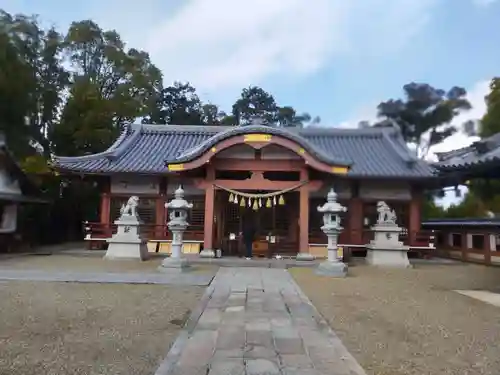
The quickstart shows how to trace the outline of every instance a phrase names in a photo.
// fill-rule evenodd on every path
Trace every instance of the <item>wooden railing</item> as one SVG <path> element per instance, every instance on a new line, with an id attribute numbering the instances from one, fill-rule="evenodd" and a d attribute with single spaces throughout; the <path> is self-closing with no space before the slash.
<path id="1" fill-rule="evenodd" d="M 95 222 L 84 222 L 83 225 L 85 235 L 85 239 L 88 243 L 89 248 L 103 248 L 106 244 L 105 240 L 113 235 L 117 229 L 115 224 L 107 224 Z M 139 229 L 142 237 L 149 241 L 167 241 L 172 240 L 172 234 L 168 229 L 167 225 L 142 224 Z M 184 232 L 184 239 L 194 241 L 202 241 L 204 236 L 203 226 L 191 226 Z"/>

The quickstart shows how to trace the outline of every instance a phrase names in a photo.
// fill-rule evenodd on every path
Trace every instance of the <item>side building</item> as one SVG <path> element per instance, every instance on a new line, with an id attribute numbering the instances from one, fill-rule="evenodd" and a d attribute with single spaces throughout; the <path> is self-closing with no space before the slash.
<path id="1" fill-rule="evenodd" d="M 474 218 L 434 219 L 423 222 L 424 229 L 436 231 L 436 246 L 439 250 L 441 255 L 460 260 L 481 263 L 489 265 L 500 265 L 500 219 L 492 214 L 492 217 Z M 455 186 L 465 184 L 472 179 L 497 180 L 500 176 L 500 133 L 473 143 L 469 146 L 451 151 L 438 154 L 438 162 L 433 165 L 439 172 L 439 178 L 443 181 L 442 185 Z"/>
<path id="2" fill-rule="evenodd" d="M 18 232 L 18 215 L 20 206 L 24 204 L 43 203 L 48 203 L 40 198 L 41 192 L 19 167 L 8 148 L 4 135 L 0 133 L 0 252 L 13 250 L 16 246 L 16 240 L 14 235 Z"/>
<path id="3" fill-rule="evenodd" d="M 89 223 L 91 239 L 97 236 L 108 237 L 121 206 L 130 195 L 140 196 L 139 214 L 144 223 L 144 231 L 151 243 L 168 243 L 170 235 L 165 225 L 166 217 L 164 203 L 171 198 L 176 188 L 181 184 L 186 193 L 186 199 L 194 203 L 186 239 L 193 244 L 190 251 L 197 252 L 201 249 L 222 249 L 225 254 L 238 254 L 241 250 L 240 235 L 245 220 L 252 220 L 257 227 L 257 236 L 254 246 L 254 252 L 269 256 L 277 252 L 294 255 L 298 252 L 309 253 L 320 256 L 326 254 L 326 237 L 321 233 L 322 219 L 316 208 L 324 202 L 328 190 L 333 187 L 337 192 L 340 202 L 348 208 L 343 221 L 344 230 L 340 239 L 340 243 L 362 246 L 371 240 L 371 234 L 367 232 L 376 220 L 376 202 L 383 199 L 396 211 L 400 225 L 408 229 L 408 244 L 416 245 L 419 239 L 422 191 L 435 181 L 434 169 L 425 162 L 417 159 L 407 147 L 398 129 L 389 128 L 346 129 L 322 128 L 287 129 L 257 125 L 235 127 L 156 125 L 129 125 L 109 149 L 102 153 L 78 157 L 55 157 L 54 166 L 62 173 L 96 180 L 102 192 L 99 223 Z"/>

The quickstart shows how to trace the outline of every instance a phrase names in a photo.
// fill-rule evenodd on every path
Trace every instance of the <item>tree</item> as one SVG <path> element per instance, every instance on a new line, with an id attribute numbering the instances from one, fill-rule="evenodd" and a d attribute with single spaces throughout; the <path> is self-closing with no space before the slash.
<path id="1" fill-rule="evenodd" d="M 147 53 L 133 49 L 126 50 L 125 45 L 115 31 L 105 31 L 92 21 L 72 22 L 65 39 L 65 52 L 72 66 L 70 84 L 69 96 L 62 112 L 61 120 L 52 135 L 57 153 L 67 155 L 100 152 L 107 148 L 118 133 L 123 125 L 152 112 L 157 94 L 162 88 L 161 73 L 152 63 Z M 77 147 L 73 149 L 67 147 L 73 144 Z"/>
<path id="2" fill-rule="evenodd" d="M 383 120 L 374 126 L 398 126 L 406 142 L 415 144 L 419 157 L 425 158 L 431 147 L 441 142 L 456 132 L 457 128 L 451 124 L 453 118 L 462 111 L 470 109 L 471 105 L 466 98 L 466 90 L 459 87 L 454 87 L 448 91 L 434 88 L 428 84 L 416 83 L 411 83 L 404 86 L 405 99 L 393 99 L 380 103 L 378 107 L 378 114 Z"/>
<path id="3" fill-rule="evenodd" d="M 262 120 L 267 124 L 274 124 L 277 116 L 278 107 L 274 98 L 272 95 L 261 88 L 256 86 L 252 86 L 242 90 L 240 98 L 233 104 L 232 113 L 234 117 L 239 125 L 248 125 L 252 123 L 256 117 Z"/>
<path id="4" fill-rule="evenodd" d="M 29 78 L 29 67 L 21 57 L 19 51 L 2 28 L 0 34 L 0 130 L 5 136 L 11 150 L 17 158 L 25 157 L 29 154 L 31 148 L 29 145 L 31 138 L 30 130 L 26 123 L 25 119 L 29 111 L 30 93 L 29 89 L 31 82 Z"/>
<path id="5" fill-rule="evenodd" d="M 500 132 L 500 77 L 496 77 L 491 80 L 490 85 L 490 92 L 485 98 L 487 109 L 485 114 L 480 122 L 479 131 L 479 135 L 483 138 L 488 137 L 492 135 Z"/>
<path id="6" fill-rule="evenodd" d="M 446 211 L 446 217 L 453 218 L 464 218 L 481 217 L 485 217 L 487 211 L 484 204 L 479 197 L 477 197 L 473 192 L 468 192 L 464 198 L 459 204 L 455 205 L 451 205 Z"/>
<path id="7" fill-rule="evenodd" d="M 308 113 L 298 114 L 294 108 L 290 106 L 279 106 L 272 95 L 261 88 L 256 86 L 243 89 L 240 98 L 234 104 L 232 108 L 232 116 L 228 116 L 220 120 L 220 123 L 246 125 L 251 124 L 256 118 L 261 120 L 266 124 L 271 126 L 290 127 L 301 127 L 309 123 L 316 124 L 320 122 L 319 116 L 312 119 Z"/>
<path id="8" fill-rule="evenodd" d="M 302 127 L 306 124 L 309 123 L 316 124 L 320 122 L 319 117 L 315 117 L 313 120 L 308 113 L 297 114 L 296 110 L 292 107 L 288 106 L 283 107 L 279 107 L 277 111 L 277 119 L 276 119 L 278 126 L 285 127 Z"/>
<path id="9" fill-rule="evenodd" d="M 152 112 L 145 117 L 142 122 L 148 124 L 164 124 L 187 125 L 200 125 L 205 124 L 204 117 L 208 120 L 216 121 L 218 113 L 218 109 L 211 106 L 207 107 L 204 106 L 196 93 L 195 88 L 188 83 L 175 82 L 172 86 L 168 86 L 159 91 L 155 99 L 155 105 L 152 109 Z M 213 113 L 215 110 L 217 113 Z"/>
<path id="10" fill-rule="evenodd" d="M 0 24 L 9 40 L 11 48 L 15 48 L 19 58 L 24 66 L 19 72 L 12 76 L 17 82 L 12 84 L 19 85 L 22 81 L 24 89 L 24 95 L 28 97 L 24 114 L 26 125 L 29 129 L 30 141 L 37 144 L 47 159 L 50 155 L 50 143 L 47 136 L 58 119 L 58 113 L 62 99 L 62 92 L 68 82 L 68 74 L 62 65 L 61 55 L 63 47 L 61 35 L 53 28 L 43 30 L 35 17 L 29 17 L 21 15 L 12 16 L 5 12 L 0 12 Z"/>

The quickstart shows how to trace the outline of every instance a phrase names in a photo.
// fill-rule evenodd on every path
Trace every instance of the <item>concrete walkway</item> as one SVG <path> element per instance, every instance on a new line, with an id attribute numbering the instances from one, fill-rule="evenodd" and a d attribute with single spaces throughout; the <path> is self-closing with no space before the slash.
<path id="1" fill-rule="evenodd" d="M 0 281 L 35 281 L 58 282 L 97 283 L 114 283 L 137 284 L 177 285 L 198 286 L 205 286 L 209 285 L 213 278 L 213 273 L 202 274 L 188 273 L 121 273 L 99 272 L 70 272 L 50 271 L 28 270 L 13 270 L 0 268 Z"/>
<path id="2" fill-rule="evenodd" d="M 350 354 L 300 289 L 286 270 L 262 268 L 248 268 L 221 268 L 197 308 L 193 313 L 162 364 L 155 375 L 327 375 L 367 375 Z"/>

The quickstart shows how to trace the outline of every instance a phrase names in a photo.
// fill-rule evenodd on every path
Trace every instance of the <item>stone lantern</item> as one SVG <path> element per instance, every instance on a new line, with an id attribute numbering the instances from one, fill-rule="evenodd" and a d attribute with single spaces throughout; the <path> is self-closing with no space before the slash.
<path id="1" fill-rule="evenodd" d="M 337 195 L 332 188 L 327 195 L 327 201 L 324 205 L 317 208 L 318 212 L 323 213 L 323 225 L 320 229 L 328 236 L 328 243 L 327 247 L 328 253 L 328 259 L 320 264 L 315 273 L 336 277 L 345 277 L 347 273 L 347 265 L 342 262 L 338 257 L 337 251 L 338 249 L 338 237 L 342 230 L 340 214 L 348 209 L 337 202 Z"/>
<path id="2" fill-rule="evenodd" d="M 188 211 L 193 208 L 193 204 L 188 202 L 184 198 L 184 191 L 180 185 L 179 187 L 174 193 L 174 199 L 171 201 L 165 204 L 165 206 L 168 210 L 169 214 L 169 220 L 167 223 L 168 228 L 172 234 L 171 251 L 170 257 L 164 259 L 160 268 L 161 269 L 183 269 L 189 266 L 185 258 L 182 257 L 183 235 L 189 224 L 187 221 Z"/>

